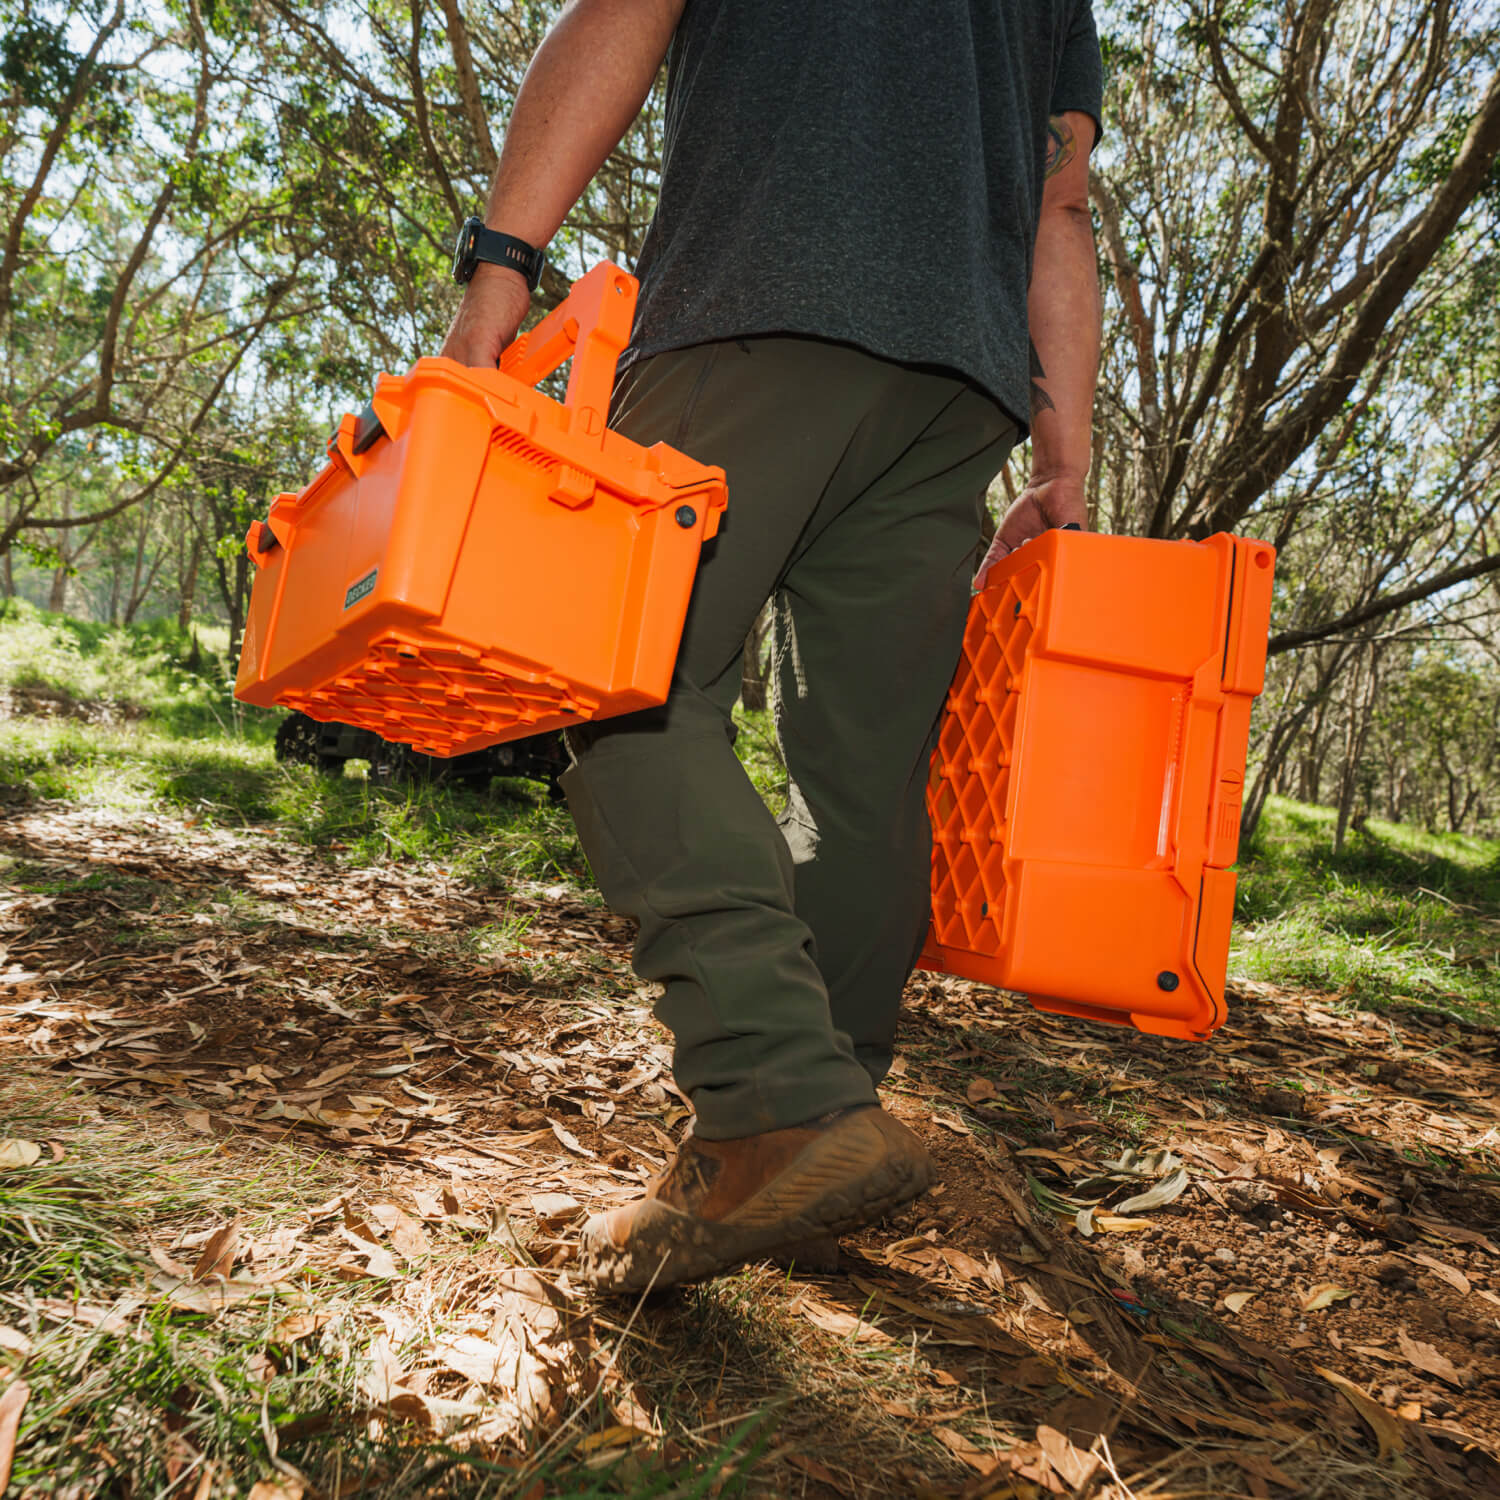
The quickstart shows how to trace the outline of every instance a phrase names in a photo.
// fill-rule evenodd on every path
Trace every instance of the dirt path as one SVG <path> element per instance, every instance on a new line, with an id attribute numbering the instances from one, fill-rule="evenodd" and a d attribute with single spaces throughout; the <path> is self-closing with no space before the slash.
<path id="1" fill-rule="evenodd" d="M 81 1083 L 112 1111 L 223 1139 L 228 1150 L 290 1137 L 326 1152 L 347 1190 L 247 1258 L 263 1271 L 319 1264 L 421 1287 L 425 1257 L 446 1232 L 485 1236 L 494 1270 L 444 1294 L 473 1325 L 409 1360 L 418 1293 L 393 1294 L 375 1356 L 389 1409 L 431 1425 L 451 1407 L 483 1411 L 473 1357 L 517 1298 L 534 1390 L 489 1397 L 540 1417 L 602 1384 L 619 1430 L 601 1443 L 704 1446 L 757 1407 L 776 1405 L 778 1425 L 753 1482 L 767 1495 L 1500 1495 L 1500 1041 L 1496 1031 L 1429 1016 L 1350 1013 L 1331 998 L 1256 987 L 1233 994 L 1230 1022 L 1211 1046 L 1191 1046 L 1044 1016 L 984 988 L 918 975 L 889 1102 L 938 1155 L 943 1186 L 900 1218 L 845 1242 L 845 1274 L 812 1278 L 762 1268 L 640 1308 L 588 1299 L 569 1279 L 573 1227 L 585 1212 L 631 1196 L 663 1160 L 687 1112 L 671 1086 L 664 1038 L 628 968 L 629 926 L 559 886 L 483 898 L 432 873 L 337 867 L 264 837 L 35 804 L 3 815 L 0 847 L 18 861 L 0 934 L 0 1055 Z"/>

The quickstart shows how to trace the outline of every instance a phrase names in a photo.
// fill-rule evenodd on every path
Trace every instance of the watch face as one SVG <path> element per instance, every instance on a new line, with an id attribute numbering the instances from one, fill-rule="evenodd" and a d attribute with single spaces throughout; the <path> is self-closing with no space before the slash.
<path id="1" fill-rule="evenodd" d="M 454 280 L 464 284 L 471 278 L 474 267 L 473 252 L 475 241 L 474 221 L 470 218 L 461 226 L 456 240 L 453 267 Z"/>

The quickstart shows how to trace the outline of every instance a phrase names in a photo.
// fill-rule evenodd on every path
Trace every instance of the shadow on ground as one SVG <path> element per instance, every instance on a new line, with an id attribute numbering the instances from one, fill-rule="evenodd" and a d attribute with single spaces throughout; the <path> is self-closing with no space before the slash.
<path id="1" fill-rule="evenodd" d="M 942 1187 L 897 1218 L 844 1242 L 845 1274 L 820 1278 L 764 1266 L 635 1305 L 589 1301 L 569 1279 L 574 1227 L 586 1211 L 631 1197 L 663 1161 L 687 1114 L 666 1070 L 666 1049 L 628 967 L 629 928 L 568 887 L 519 884 L 492 898 L 436 874 L 327 864 L 261 836 L 38 804 L 5 813 L 0 842 L 9 859 L 0 1039 L 8 1064 L 69 1083 L 117 1125 L 203 1142 L 243 1159 L 291 1145 L 336 1185 L 328 1202 L 255 1239 L 261 1256 L 226 1263 L 317 1291 L 317 1275 L 374 1283 L 355 1356 L 365 1408 L 415 1452 L 455 1410 L 477 1430 L 502 1407 L 530 1414 L 485 1438 L 495 1462 L 571 1420 L 617 1493 L 642 1493 L 649 1465 L 721 1464 L 718 1482 L 763 1495 L 1128 1496 L 1139 1494 L 1394 1496 L 1496 1492 L 1500 1450 L 1500 1059 L 1496 1031 L 1432 1013 L 1361 1014 L 1334 997 L 1242 985 L 1213 1044 L 1192 1046 L 1041 1015 L 994 991 L 924 975 L 915 980 L 889 1106 L 923 1135 L 942 1166 Z M 213 1220 L 164 1224 L 155 1250 L 185 1273 L 213 1234 Z M 759 1449 L 724 1459 L 723 1443 L 760 1414 Z M 330 1483 L 326 1444 L 306 1474 L 309 1494 Z M 512 1349 L 504 1382 L 478 1346 Z"/>

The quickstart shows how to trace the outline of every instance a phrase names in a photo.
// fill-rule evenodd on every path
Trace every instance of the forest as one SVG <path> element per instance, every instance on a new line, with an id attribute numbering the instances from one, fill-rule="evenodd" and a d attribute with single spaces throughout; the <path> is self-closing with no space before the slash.
<path id="1" fill-rule="evenodd" d="M 1248 826 L 1273 791 L 1338 808 L 1337 838 L 1368 815 L 1454 831 L 1491 831 L 1500 812 L 1496 662 L 1497 343 L 1500 96 L 1494 88 L 1495 18 L 1487 4 L 1326 2 L 1297 8 L 1114 4 L 1103 12 L 1109 123 L 1090 178 L 1107 318 L 1090 496 L 1097 527 L 1165 538 L 1232 530 L 1274 542 L 1280 553 L 1269 687 L 1258 713 Z M 5 92 L 0 277 L 0 589 L 46 609 L 117 624 L 166 617 L 227 625 L 233 653 L 249 593 L 243 531 L 280 490 L 301 487 L 337 414 L 363 405 L 379 370 L 401 371 L 439 346 L 458 291 L 446 275 L 456 224 L 482 201 L 516 87 L 553 6 L 306 7 L 269 3 L 139 7 L 9 7 L 0 61 Z M 653 207 L 661 144 L 660 89 L 567 223 L 534 303 L 540 315 L 598 258 L 632 265 Z M 1022 482 L 1022 452 L 993 497 Z"/>
<path id="2" fill-rule="evenodd" d="M 441 343 L 460 294 L 449 274 L 457 226 L 481 208 L 522 76 L 560 0 L 0 0 L 0 1058 L 0 1497 L 808 1496 L 1117 1500 L 1296 1495 L 1356 1500 L 1500 1492 L 1500 171 L 1500 11 L 1484 0 L 1095 0 L 1106 75 L 1105 129 L 1088 174 L 1105 321 L 1088 498 L 1095 530 L 1161 539 L 1254 536 L 1277 548 L 1266 685 L 1252 716 L 1227 1026 L 1205 1047 L 1039 1014 L 1018 998 L 931 973 L 913 978 L 893 1091 L 942 1164 L 944 1187 L 844 1249 L 845 1276 L 754 1266 L 664 1302 L 600 1303 L 568 1276 L 584 1210 L 659 1170 L 688 1114 L 630 956 L 630 925 L 604 908 L 565 810 L 523 773 L 468 785 L 383 766 L 280 764 L 271 747 L 283 715 L 237 703 L 231 690 L 253 582 L 245 529 L 315 473 L 339 418 Z M 540 320 L 596 262 L 635 263 L 662 165 L 664 77 L 551 246 L 530 317 Z M 788 790 L 773 732 L 767 616 L 746 640 L 738 752 L 773 808 Z M 1027 482 L 1023 446 L 989 492 L 995 518 Z"/>

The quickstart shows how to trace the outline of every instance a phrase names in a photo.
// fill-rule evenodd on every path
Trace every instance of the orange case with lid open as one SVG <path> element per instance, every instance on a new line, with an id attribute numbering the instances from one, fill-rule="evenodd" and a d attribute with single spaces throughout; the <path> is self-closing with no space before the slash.
<path id="1" fill-rule="evenodd" d="M 933 924 L 919 965 L 1027 994 L 1038 1008 L 1184 1038 L 1207 1038 L 1222 1022 L 1250 710 L 1263 684 L 1275 554 L 1270 545 L 1222 534 L 1197 544 L 1053 530 L 1022 546 L 993 569 L 972 604 L 963 649 L 931 765 L 928 804 L 933 828 Z"/>
<path id="2" fill-rule="evenodd" d="M 329 444 L 329 463 L 301 494 L 281 494 L 245 539 L 256 570 L 236 685 L 239 697 L 369 729 L 443 757 L 665 701 L 702 543 L 714 535 L 727 498 L 723 470 L 698 464 L 662 443 L 645 449 L 606 427 L 616 362 L 629 337 L 636 295 L 635 279 L 606 263 L 578 280 L 566 301 L 505 351 L 498 370 L 470 369 L 443 358 L 423 358 L 404 376 L 381 375 L 366 413 L 345 416 Z M 531 388 L 572 355 L 565 405 Z"/>

